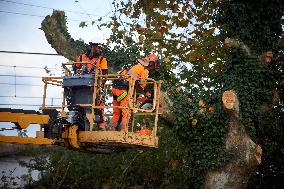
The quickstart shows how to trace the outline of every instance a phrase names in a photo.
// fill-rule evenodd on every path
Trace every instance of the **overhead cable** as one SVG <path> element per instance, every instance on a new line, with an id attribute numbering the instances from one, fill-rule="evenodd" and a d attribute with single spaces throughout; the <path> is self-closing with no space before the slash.
<path id="1" fill-rule="evenodd" d="M 11 65 L 6 65 L 0 64 L 0 67 L 7 67 L 14 68 L 12 67 L 21 68 L 36 69 L 57 69 L 59 68 L 53 67 L 41 67 L 29 66 L 25 66 Z"/>
<path id="2" fill-rule="evenodd" d="M 21 98 L 26 99 L 24 98 L 31 99 L 42 99 L 43 97 L 29 96 L 0 96 L 0 98 Z M 63 98 L 55 97 L 46 97 L 46 99 L 61 99 Z"/>
<path id="3" fill-rule="evenodd" d="M 61 9 L 49 7 L 37 5 L 25 3 L 23 3 L 7 0 L 0 0 L 0 1 L 10 3 L 17 4 L 21 5 L 34 7 L 46 9 L 55 10 L 61 10 Z M 68 12 L 76 14 L 80 14 L 84 15 L 86 14 L 85 12 L 81 12 L 77 11 L 69 10 L 62 9 L 62 11 Z M 95 16 L 99 16 L 100 15 L 88 14 L 89 15 Z"/>
<path id="4" fill-rule="evenodd" d="M 42 76 L 33 76 L 19 75 L 18 75 L 4 74 L 0 74 L 0 77 L 15 77 L 28 78 L 42 78 Z"/>
<path id="5" fill-rule="evenodd" d="M 31 14 L 16 12 L 8 11 L 0 10 L 0 12 L 10 14 L 21 15 L 25 16 L 29 16 L 36 17 L 45 18 L 46 16 Z M 70 19 L 68 19 L 69 21 L 82 22 L 82 20 Z M 86 20 L 85 22 L 87 22 Z"/>
<path id="6" fill-rule="evenodd" d="M 30 52 L 16 51 L 6 51 L 0 50 L 0 53 L 5 53 L 20 54 L 28 54 L 37 55 L 41 55 L 56 56 L 63 56 L 59 54 L 49 53 L 34 52 Z"/>
<path id="7" fill-rule="evenodd" d="M 16 83 L 12 83 L 0 82 L 0 85 L 6 85 L 15 86 L 13 85 L 18 86 L 29 86 L 38 87 L 42 87 L 45 85 L 39 84 L 32 84 L 18 83 L 14 84 Z M 58 87 L 60 86 L 51 85 L 48 87 Z"/>
<path id="8" fill-rule="evenodd" d="M 0 82 L 0 85 L 13 85 L 26 86 L 39 86 L 43 87 L 45 85 L 35 84 L 30 84 L 16 83 L 17 84 L 13 83 L 10 83 Z"/>
<path id="9" fill-rule="evenodd" d="M 40 107 L 43 105 L 41 104 L 0 104 L 0 106 L 31 106 Z M 49 107 L 61 107 L 61 105 L 51 105 L 53 106 L 46 105 Z"/>

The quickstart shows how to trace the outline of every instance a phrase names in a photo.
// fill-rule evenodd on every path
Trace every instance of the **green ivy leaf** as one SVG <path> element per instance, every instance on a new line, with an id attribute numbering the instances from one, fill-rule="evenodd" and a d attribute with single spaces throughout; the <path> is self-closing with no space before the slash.
<path id="1" fill-rule="evenodd" d="M 85 21 L 81 21 L 83 22 L 80 22 L 79 27 L 83 28 L 87 26 L 86 22 Z"/>

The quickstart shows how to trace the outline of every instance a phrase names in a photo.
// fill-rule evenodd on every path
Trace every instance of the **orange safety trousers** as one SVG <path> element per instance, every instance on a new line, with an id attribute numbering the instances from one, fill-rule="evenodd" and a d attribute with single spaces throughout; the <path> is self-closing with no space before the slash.
<path id="1" fill-rule="evenodd" d="M 130 110 L 129 110 L 125 108 L 113 108 L 113 116 L 111 120 L 111 130 L 115 130 L 115 128 L 117 128 L 121 116 L 121 120 L 120 127 L 121 125 L 121 130 L 125 130 L 125 129 L 128 124 L 131 114 Z M 126 97 L 119 102 L 116 100 L 116 96 L 117 97 L 127 90 L 121 89 L 112 88 L 112 92 L 114 97 L 113 104 L 113 106 L 128 106 L 128 95 L 126 95 Z"/>

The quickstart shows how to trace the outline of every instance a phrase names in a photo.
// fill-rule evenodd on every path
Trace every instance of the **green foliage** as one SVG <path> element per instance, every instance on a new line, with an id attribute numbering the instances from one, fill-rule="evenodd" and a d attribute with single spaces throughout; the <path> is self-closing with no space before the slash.
<path id="1" fill-rule="evenodd" d="M 282 188 L 283 184 L 283 171 L 284 167 L 283 160 L 284 156 L 283 152 L 284 146 L 284 126 L 283 99 L 283 95 L 280 94 L 279 98 L 279 102 L 273 106 L 271 110 L 267 112 L 260 112 L 258 119 L 258 124 L 256 124 L 256 129 L 257 139 L 258 143 L 262 146 L 263 152 L 262 162 L 253 175 L 250 180 L 249 188 L 271 188 L 272 186 L 275 188 Z M 278 74 L 277 83 L 282 80 L 280 83 L 283 83 L 283 61 L 279 64 L 274 61 L 273 67 L 281 73 Z M 283 94 L 283 86 L 279 85 L 276 85 L 279 92 Z M 270 80 L 266 80 L 267 83 Z"/>
<path id="2" fill-rule="evenodd" d="M 217 57 L 222 57 L 222 51 L 221 44 L 215 34 L 216 23 L 211 22 L 212 17 L 216 12 L 217 3 L 213 1 L 192 2 L 188 1 L 171 1 L 133 1 L 112 1 L 115 8 L 111 22 L 103 23 L 98 27 L 106 27 L 111 29 L 112 33 L 108 42 L 117 45 L 114 49 L 122 45 L 124 49 L 135 45 L 141 51 L 145 53 L 152 51 L 158 52 L 164 65 L 164 71 L 168 73 L 182 64 L 190 62 L 195 65 L 202 63 L 202 68 L 210 71 L 210 64 L 218 62 Z M 174 77 L 166 77 L 170 74 L 165 74 L 167 81 L 171 81 Z"/>
<path id="3" fill-rule="evenodd" d="M 86 22 L 80 22 L 79 27 L 83 28 L 87 26 Z"/>
<path id="4" fill-rule="evenodd" d="M 90 154 L 72 151 L 59 148 L 39 149 L 29 154 L 33 156 L 31 163 L 25 165 L 30 168 L 40 170 L 41 174 L 41 178 L 38 187 L 55 188 L 100 188 L 104 187 L 115 188 L 126 188 L 138 186 L 146 188 L 170 188 L 175 185 L 178 188 L 186 188 L 190 177 L 190 168 L 188 165 L 188 153 L 187 148 L 178 141 L 172 131 L 168 127 L 164 127 L 159 131 L 160 138 L 159 149 L 150 149 L 142 151 L 130 150 L 123 153 L 113 154 Z"/>
<path id="5" fill-rule="evenodd" d="M 259 54 L 268 50 L 276 50 L 279 37 L 282 30 L 281 25 L 281 18 L 283 15 L 283 2 L 280 0 L 265 0 L 257 1 L 259 0 L 241 1 L 235 0 L 233 1 L 224 1 L 221 5 L 217 20 L 219 21 L 222 26 L 222 33 L 221 37 L 224 39 L 227 37 L 237 39 L 244 42 L 249 46 L 249 48 Z"/>
<path id="6" fill-rule="evenodd" d="M 124 64 L 125 65 L 129 64 L 132 62 L 136 61 L 136 60 L 140 55 L 140 51 L 139 47 L 135 46 L 136 45 L 131 46 L 123 45 L 122 46 L 116 45 L 111 51 L 110 49 L 112 48 L 108 47 L 105 48 L 109 49 L 107 51 L 106 57 L 107 55 L 108 64 L 109 68 L 114 72 L 120 71 Z"/>
<path id="7" fill-rule="evenodd" d="M 189 152 L 189 164 L 191 168 L 191 174 L 193 175 L 190 183 L 190 187 L 195 188 L 199 188 L 202 183 L 204 174 L 208 171 L 219 167 L 230 158 L 229 152 L 225 151 L 224 146 L 225 140 L 225 136 L 227 132 L 227 117 L 221 106 L 220 98 L 219 98 L 221 94 L 217 94 L 204 100 L 215 104 L 215 112 L 206 112 L 205 108 L 201 108 L 198 106 L 198 102 L 195 98 L 193 102 L 189 102 L 186 94 L 182 93 L 176 93 L 173 97 L 174 107 L 173 112 L 175 116 L 174 118 L 173 127 L 176 132 L 181 140 L 188 146 Z M 197 120 L 197 125 L 194 122 L 193 120 Z"/>
<path id="8" fill-rule="evenodd" d="M 253 137 L 254 141 L 258 142 L 257 137 L 257 129 L 261 130 L 264 126 L 264 122 L 263 124 L 260 117 L 261 116 L 260 107 L 263 103 L 272 104 L 272 90 L 274 89 L 278 77 L 277 70 L 269 69 L 264 65 L 260 64 L 258 57 L 249 57 L 243 52 L 239 49 L 234 49 L 229 52 L 228 60 L 224 69 L 224 73 L 221 80 L 223 84 L 224 90 L 234 89 L 238 95 L 240 106 L 241 120 L 243 124 L 246 128 L 248 133 Z"/>
<path id="9" fill-rule="evenodd" d="M 197 189 L 202 182 L 202 176 L 206 171 L 211 170 L 221 165 L 230 157 L 228 152 L 224 152 L 224 139 L 226 132 L 227 119 L 222 109 L 219 101 L 223 91 L 232 89 L 236 91 L 240 102 L 241 121 L 254 141 L 262 145 L 265 152 L 264 159 L 275 152 L 281 157 L 279 153 L 283 145 L 276 144 L 273 138 L 282 126 L 275 109 L 272 108 L 272 90 L 276 88 L 280 78 L 279 67 L 275 66 L 275 62 L 263 64 L 260 63 L 259 55 L 266 50 L 270 49 L 277 50 L 277 38 L 281 35 L 279 28 L 281 28 L 280 21 L 281 16 L 278 5 L 279 1 L 270 4 L 269 9 L 274 16 L 268 17 L 267 13 L 259 12 L 260 5 L 264 8 L 267 4 L 267 1 L 250 3 L 246 3 L 238 1 L 231 1 L 223 4 L 220 9 L 219 19 L 223 21 L 222 25 L 221 36 L 232 37 L 242 40 L 252 48 L 252 52 L 258 54 L 248 55 L 245 51 L 242 43 L 226 52 L 225 64 L 215 63 L 212 67 L 217 70 L 210 72 L 204 69 L 204 63 L 197 61 L 191 65 L 193 70 L 182 68 L 180 78 L 184 81 L 185 91 L 190 93 L 189 95 L 183 94 L 177 94 L 173 96 L 175 117 L 174 128 L 183 141 L 187 143 L 190 150 L 190 158 L 198 162 L 202 161 L 201 165 L 196 166 L 196 162 L 191 164 L 193 173 L 192 186 Z M 214 104 L 217 111 L 210 115 L 197 116 L 200 110 L 197 105 L 197 101 L 202 98 L 210 104 Z M 261 18 L 250 19 L 252 11 L 247 11 L 256 7 L 255 15 L 262 14 Z M 252 25 L 250 24 L 261 25 L 262 27 L 251 30 L 245 30 Z M 268 105 L 271 109 L 267 112 L 260 111 L 263 105 Z M 185 105 L 188 96 L 196 100 L 189 104 Z M 228 16 L 231 12 L 227 10 L 228 6 L 232 9 L 241 9 Z M 192 125 L 192 119 L 198 120 L 197 125 Z M 263 25 L 263 22 L 273 23 L 275 25 L 267 24 Z M 283 111 L 278 109 L 278 113 L 283 115 Z M 272 22 L 271 18 L 278 18 Z M 278 8 L 272 11 L 274 6 Z M 274 134 L 267 135 L 269 132 Z M 269 147 L 272 143 L 273 148 Z M 195 81 L 192 83 L 187 81 Z M 238 27 L 243 29 L 236 29 Z"/>
<path id="10" fill-rule="evenodd" d="M 229 51 L 224 69 L 224 73 L 221 79 L 224 89 L 233 89 L 237 92 L 240 102 L 241 121 L 254 141 L 262 146 L 263 151 L 262 162 L 254 174 L 250 181 L 249 188 L 282 188 L 281 180 L 283 176 L 281 169 L 283 170 L 283 126 L 283 114 L 283 87 L 281 83 L 283 83 L 283 58 L 279 58 L 283 55 L 283 48 L 279 40 L 279 36 L 283 35 L 283 26 L 282 26 L 284 7 L 283 2 L 277 0 L 273 1 L 264 0 L 260 1 L 228 1 L 222 4 L 218 17 L 222 25 L 221 38 L 230 37 L 240 40 L 248 46 L 253 55 L 249 55 L 240 48 L 234 48 Z M 260 63 L 260 55 L 267 50 L 272 50 L 274 57 L 271 63 Z M 273 99 L 276 91 L 280 94 L 277 100 Z"/>

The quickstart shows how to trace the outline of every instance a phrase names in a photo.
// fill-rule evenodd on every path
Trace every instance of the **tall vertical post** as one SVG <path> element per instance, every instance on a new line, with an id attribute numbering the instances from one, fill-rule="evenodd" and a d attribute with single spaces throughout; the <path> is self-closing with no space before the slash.
<path id="1" fill-rule="evenodd" d="M 155 119 L 153 131 L 152 135 L 155 136 L 156 136 L 157 131 L 158 117 L 159 112 L 159 108 L 160 94 L 161 83 L 160 80 L 157 84 L 155 81 L 155 85 L 158 85 L 157 88 L 156 92 L 155 90 L 156 96 L 156 104 L 155 115 Z"/>
<path id="2" fill-rule="evenodd" d="M 47 81 L 46 83 L 45 79 L 43 79 L 44 85 L 43 98 L 42 109 L 43 111 L 46 107 L 46 102 L 45 104 L 46 98 L 47 85 Z"/>
<path id="3" fill-rule="evenodd" d="M 95 113 L 94 108 L 96 106 L 95 101 L 96 103 L 97 93 L 98 77 L 98 68 L 95 68 L 94 82 L 93 91 L 93 99 L 91 109 L 91 115 L 89 116 L 90 118 L 89 117 L 90 127 L 90 131 L 94 130 L 93 129 L 95 115 L 93 114 Z"/>
<path id="4" fill-rule="evenodd" d="M 62 116 L 67 116 L 65 112 L 64 113 L 65 103 L 65 95 L 63 91 L 63 96 L 61 108 L 61 116 L 64 115 Z"/>
<path id="5" fill-rule="evenodd" d="M 14 66 L 14 87 L 15 95 L 14 95 L 16 98 L 17 94 L 17 79 L 16 70 L 16 66 Z"/>

